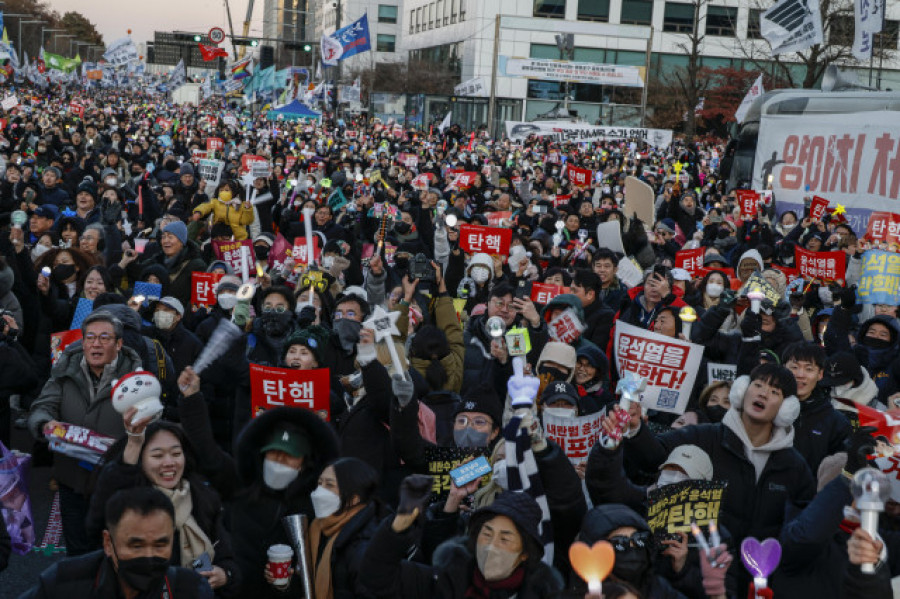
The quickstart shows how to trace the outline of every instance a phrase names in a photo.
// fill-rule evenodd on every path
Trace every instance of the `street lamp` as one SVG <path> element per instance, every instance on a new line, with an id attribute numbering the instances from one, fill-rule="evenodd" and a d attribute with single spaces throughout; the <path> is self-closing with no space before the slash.
<path id="1" fill-rule="evenodd" d="M 67 31 L 64 29 L 60 29 L 54 28 L 46 29 L 42 27 L 41 40 L 41 46 L 43 49 L 44 43 L 44 37 L 46 33 L 50 33 L 61 32 Z"/>
<path id="2" fill-rule="evenodd" d="M 61 38 L 75 38 L 76 36 L 72 34 L 59 34 L 55 36 L 54 37 L 54 50 L 57 50 L 58 46 L 58 40 Z M 71 44 L 70 46 L 70 51 L 71 49 Z"/>

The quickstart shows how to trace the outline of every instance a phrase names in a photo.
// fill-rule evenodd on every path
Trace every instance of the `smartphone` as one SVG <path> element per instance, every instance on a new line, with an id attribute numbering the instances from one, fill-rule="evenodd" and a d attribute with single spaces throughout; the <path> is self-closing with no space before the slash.
<path id="1" fill-rule="evenodd" d="M 530 287 L 529 282 L 523 279 L 519 281 L 515 291 L 514 299 L 522 299 L 530 297 Z"/>
<path id="2" fill-rule="evenodd" d="M 197 558 L 191 562 L 191 566 L 195 571 L 202 572 L 207 572 L 212 570 L 213 568 L 209 554 L 206 551 Z"/>
<path id="3" fill-rule="evenodd" d="M 532 211 L 537 214 L 546 214 L 547 212 L 547 206 L 541 205 L 537 205 L 533 207 Z"/>
<path id="4" fill-rule="evenodd" d="M 486 457 L 481 456 L 460 466 L 450 471 L 449 474 L 457 488 L 462 487 L 471 482 L 478 479 L 487 474 L 492 472 L 492 468 Z"/>

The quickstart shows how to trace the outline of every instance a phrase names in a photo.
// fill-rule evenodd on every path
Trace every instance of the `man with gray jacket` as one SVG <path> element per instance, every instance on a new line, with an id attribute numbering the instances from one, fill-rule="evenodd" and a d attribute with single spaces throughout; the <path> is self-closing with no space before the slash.
<path id="1" fill-rule="evenodd" d="M 107 312 L 99 310 L 85 318 L 82 325 L 82 343 L 68 347 L 51 370 L 51 376 L 33 405 L 28 421 L 29 429 L 36 439 L 42 439 L 61 422 L 84 427 L 102 435 L 119 439 L 125 434 L 122 416 L 112 407 L 111 394 L 114 381 L 142 366 L 137 353 L 123 345 L 124 328 L 122 322 Z M 61 514 L 68 556 L 80 555 L 95 549 L 89 543 L 84 524 L 87 511 L 87 488 L 90 471 L 81 465 L 77 459 L 59 454 L 55 456 L 53 475 L 59 486 Z"/>

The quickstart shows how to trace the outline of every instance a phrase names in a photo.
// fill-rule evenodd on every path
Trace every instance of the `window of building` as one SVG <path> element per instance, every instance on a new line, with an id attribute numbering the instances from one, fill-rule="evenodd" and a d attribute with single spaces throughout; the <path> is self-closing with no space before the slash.
<path id="1" fill-rule="evenodd" d="M 383 23 L 397 23 L 398 7 L 394 5 L 386 5 L 380 4 L 378 7 L 378 22 Z"/>
<path id="2" fill-rule="evenodd" d="M 706 27 L 706 34 L 714 36 L 731 37 L 736 36 L 737 8 L 718 6 L 708 6 L 707 10 Z"/>
<path id="3" fill-rule="evenodd" d="M 580 20 L 607 22 L 609 19 L 609 0 L 579 0 L 578 5 L 578 11 L 577 18 Z"/>
<path id="4" fill-rule="evenodd" d="M 533 16 L 537 17 L 552 18 L 565 18 L 566 0 L 534 0 Z"/>
<path id="5" fill-rule="evenodd" d="M 752 39 L 762 39 L 760 24 L 760 17 L 763 11 L 762 9 L 750 9 L 749 12 L 747 32 L 747 38 Z"/>
<path id="6" fill-rule="evenodd" d="M 650 25 L 652 20 L 652 14 L 653 4 L 652 0 L 623 0 L 622 5 L 620 22 L 623 24 L 638 25 Z"/>
<path id="7" fill-rule="evenodd" d="M 466 15 L 466 1 L 468 0 L 460 0 L 459 20 L 464 22 Z"/>
<path id="8" fill-rule="evenodd" d="M 433 20 L 433 16 L 434 2 L 426 6 L 427 14 L 427 20 L 428 30 L 433 29 L 434 24 Z"/>
<path id="9" fill-rule="evenodd" d="M 378 34 L 376 41 L 376 50 L 379 52 L 395 52 L 396 36 L 388 34 Z"/>
<path id="10" fill-rule="evenodd" d="M 896 20 L 891 20 L 885 19 L 882 32 L 875 35 L 873 42 L 873 49 L 898 50 L 898 37 L 900 37 L 900 21 Z"/>
<path id="11" fill-rule="evenodd" d="M 447 26 L 450 22 L 450 18 L 451 0 L 443 0 L 443 7 L 444 5 L 443 14 L 443 24 Z"/>
<path id="12" fill-rule="evenodd" d="M 420 7 L 416 9 L 415 29 L 416 33 L 421 32 L 422 12 L 422 8 Z"/>
<path id="13" fill-rule="evenodd" d="M 440 27 L 442 24 L 443 4 L 442 0 L 437 0 L 435 7 L 435 27 Z"/>
<path id="14" fill-rule="evenodd" d="M 663 27 L 663 31 L 677 33 L 692 33 L 694 29 L 694 21 L 695 5 L 670 2 L 666 2 L 665 7 Z"/>
<path id="15" fill-rule="evenodd" d="M 410 10 L 409 21 L 409 33 L 412 34 L 416 31 L 414 31 L 415 23 L 415 10 Z"/>
<path id="16" fill-rule="evenodd" d="M 450 23 L 456 23 L 458 16 L 458 6 L 459 0 L 451 0 L 452 3 L 451 8 Z"/>

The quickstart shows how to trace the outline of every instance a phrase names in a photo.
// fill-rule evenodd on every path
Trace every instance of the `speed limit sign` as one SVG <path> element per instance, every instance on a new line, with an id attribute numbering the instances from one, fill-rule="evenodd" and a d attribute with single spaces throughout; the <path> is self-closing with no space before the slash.
<path id="1" fill-rule="evenodd" d="M 225 38 L 225 33 L 223 29 L 218 27 L 214 27 L 208 32 L 208 36 L 209 40 L 215 44 L 219 44 L 223 42 Z"/>

